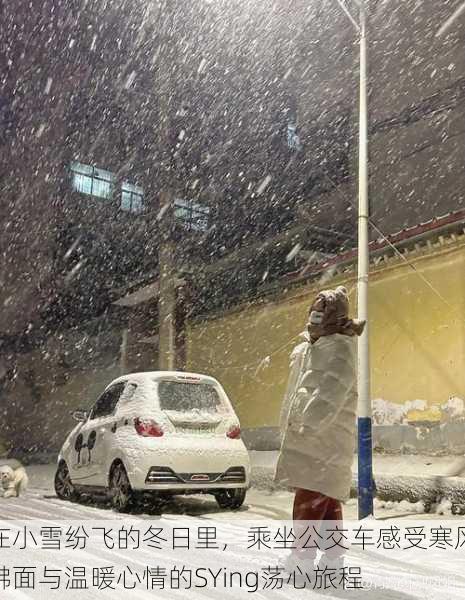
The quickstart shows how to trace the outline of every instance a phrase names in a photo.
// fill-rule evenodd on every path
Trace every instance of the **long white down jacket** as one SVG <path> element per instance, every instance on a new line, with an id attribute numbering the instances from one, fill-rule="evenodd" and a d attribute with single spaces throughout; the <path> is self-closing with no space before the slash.
<path id="1" fill-rule="evenodd" d="M 351 471 L 356 439 L 356 406 L 357 402 L 356 379 L 356 338 L 338 334 L 321 337 L 313 344 L 305 342 L 296 347 L 291 356 L 290 376 L 281 414 L 282 440 L 275 479 L 291 488 L 301 488 L 319 492 L 327 496 L 344 501 L 349 497 L 352 476 Z"/>

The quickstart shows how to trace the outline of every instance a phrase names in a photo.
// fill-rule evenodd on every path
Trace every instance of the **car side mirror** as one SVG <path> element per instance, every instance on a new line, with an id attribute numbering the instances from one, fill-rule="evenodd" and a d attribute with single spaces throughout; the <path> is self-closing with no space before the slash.
<path id="1" fill-rule="evenodd" d="M 87 411 L 83 410 L 76 410 L 71 413 L 71 414 L 74 420 L 75 420 L 79 422 L 84 422 L 88 419 L 88 415 Z"/>

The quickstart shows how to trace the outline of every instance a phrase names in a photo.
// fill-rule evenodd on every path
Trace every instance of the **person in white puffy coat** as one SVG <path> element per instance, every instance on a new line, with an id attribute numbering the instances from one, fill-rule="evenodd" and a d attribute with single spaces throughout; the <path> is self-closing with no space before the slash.
<path id="1" fill-rule="evenodd" d="M 310 335 L 306 330 L 301 333 L 299 337 L 301 341 L 293 350 L 290 357 L 289 370 L 289 374 L 285 393 L 281 408 L 280 417 L 280 425 L 281 437 L 284 434 L 291 404 L 299 385 L 301 379 L 306 370 L 306 363 L 309 357 L 308 352 L 310 344 Z"/>
<path id="2" fill-rule="evenodd" d="M 282 439 L 275 480 L 295 490 L 293 518 L 296 523 L 303 521 L 342 520 L 342 502 L 349 498 L 352 475 L 351 469 L 356 439 L 356 411 L 357 399 L 356 376 L 356 336 L 362 333 L 365 324 L 349 319 L 349 303 L 346 288 L 339 287 L 334 290 L 321 292 L 310 307 L 307 340 L 297 346 L 292 353 L 290 376 L 281 414 Z M 295 558 L 315 561 L 316 548 L 304 549 L 297 547 L 293 553 Z"/>

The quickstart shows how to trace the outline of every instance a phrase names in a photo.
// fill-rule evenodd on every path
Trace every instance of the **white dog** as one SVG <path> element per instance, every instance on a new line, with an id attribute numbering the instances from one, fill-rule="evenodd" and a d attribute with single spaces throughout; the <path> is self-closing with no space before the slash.
<path id="1" fill-rule="evenodd" d="M 3 490 L 3 498 L 18 497 L 26 490 L 28 483 L 28 477 L 24 467 L 20 466 L 14 469 L 7 465 L 0 467 L 0 479 L 1 487 Z"/>

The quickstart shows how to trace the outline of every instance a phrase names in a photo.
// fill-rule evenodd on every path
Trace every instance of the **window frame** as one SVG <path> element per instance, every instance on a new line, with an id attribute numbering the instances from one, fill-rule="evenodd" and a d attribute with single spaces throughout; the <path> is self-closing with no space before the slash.
<path id="1" fill-rule="evenodd" d="M 71 184 L 73 191 L 97 199 L 104 200 L 111 200 L 114 195 L 116 184 L 116 176 L 110 171 L 77 161 L 73 161 L 70 166 L 71 180 Z M 102 185 L 102 183 L 108 184 L 108 194 L 98 193 L 97 189 L 97 185 Z M 81 182 L 89 180 L 90 186 L 90 191 L 86 190 L 84 185 L 78 185 L 75 181 L 79 181 L 79 177 Z"/>
<path id="2" fill-rule="evenodd" d="M 127 380 L 122 382 L 118 382 L 112 385 L 103 392 L 98 398 L 94 404 L 89 414 L 89 422 L 100 418 L 104 418 L 115 414 L 118 403 L 127 385 Z M 119 388 L 121 388 L 118 394 L 110 412 L 104 414 L 100 414 L 95 417 L 95 412 L 98 405 L 107 395 L 113 391 Z"/>
<path id="3" fill-rule="evenodd" d="M 288 121 L 286 129 L 287 146 L 290 151 L 299 152 L 302 150 L 302 144 L 298 130 L 298 124 L 294 121 Z"/>
<path id="4" fill-rule="evenodd" d="M 120 209 L 125 212 L 128 212 L 134 214 L 140 214 L 144 212 L 144 191 L 142 187 L 127 181 L 123 181 L 121 187 L 121 194 Z M 129 205 L 125 207 L 125 197 L 129 197 Z M 134 203 L 134 199 L 138 199 L 136 203 Z M 135 205 L 140 204 L 140 207 Z"/>
<path id="5" fill-rule="evenodd" d="M 174 202 L 174 216 L 182 225 L 188 231 L 204 232 L 208 230 L 210 223 L 211 213 L 210 206 L 204 205 L 189 199 L 180 198 L 176 198 Z"/>

